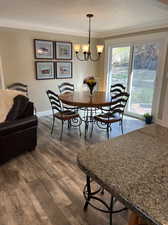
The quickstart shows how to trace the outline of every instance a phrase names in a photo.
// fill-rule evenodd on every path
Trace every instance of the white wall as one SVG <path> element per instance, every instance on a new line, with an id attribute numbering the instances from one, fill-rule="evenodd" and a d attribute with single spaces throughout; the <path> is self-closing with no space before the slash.
<path id="1" fill-rule="evenodd" d="M 30 99 L 34 102 L 38 112 L 46 111 L 50 109 L 50 105 L 46 94 L 46 90 L 50 89 L 58 93 L 58 85 L 66 80 L 61 79 L 43 80 L 36 80 L 35 70 L 33 40 L 34 39 L 40 39 L 62 41 L 70 41 L 73 43 L 87 43 L 88 39 L 84 37 L 79 37 L 60 34 L 56 34 L 43 32 L 38 32 L 25 30 L 21 30 L 6 28 L 0 28 L 0 53 L 2 57 L 4 73 L 5 83 L 6 86 L 12 83 L 17 82 L 22 82 L 28 85 Z M 91 75 L 96 76 L 96 67 L 97 63 L 89 62 L 81 62 L 77 60 L 73 53 L 73 79 L 66 79 L 67 82 L 71 82 L 75 84 L 75 88 L 79 89 L 83 88 L 83 80 L 85 76 Z M 92 39 L 94 46 L 96 43 L 96 39 Z"/>

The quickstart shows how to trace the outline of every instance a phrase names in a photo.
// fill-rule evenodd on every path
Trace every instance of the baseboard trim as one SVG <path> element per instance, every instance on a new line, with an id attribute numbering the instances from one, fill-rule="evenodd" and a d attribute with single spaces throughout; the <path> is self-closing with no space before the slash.
<path id="1" fill-rule="evenodd" d="M 38 117 L 47 116 L 52 114 L 52 110 L 49 110 L 45 111 L 37 112 L 36 114 Z"/>
<path id="2" fill-rule="evenodd" d="M 155 123 L 165 127 L 168 127 L 168 122 L 161 120 L 157 119 L 156 121 L 155 119 Z"/>
<path id="3" fill-rule="evenodd" d="M 39 117 L 45 116 L 52 115 L 52 110 L 49 110 L 45 111 L 38 112 L 35 114 Z M 158 119 L 153 122 L 155 123 L 165 127 L 168 127 L 168 122 L 161 120 Z"/>

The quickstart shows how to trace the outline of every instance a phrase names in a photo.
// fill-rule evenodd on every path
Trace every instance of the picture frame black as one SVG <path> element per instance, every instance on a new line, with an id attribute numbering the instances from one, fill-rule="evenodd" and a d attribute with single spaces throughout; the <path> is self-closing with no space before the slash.
<path id="1" fill-rule="evenodd" d="M 57 61 L 59 62 L 55 62 L 55 76 L 56 74 L 55 78 L 58 79 L 71 79 L 73 76 L 73 65 L 71 61 L 70 62 L 64 61 Z"/>
<path id="2" fill-rule="evenodd" d="M 72 42 L 62 41 L 55 41 L 55 59 L 58 60 L 72 60 Z"/>
<path id="3" fill-rule="evenodd" d="M 36 80 L 46 80 L 55 79 L 55 66 L 53 61 L 35 61 L 35 66 L 36 76 Z M 49 68 L 51 71 L 50 75 L 49 73 Z M 47 65 L 48 63 L 48 67 L 47 69 Z M 43 74 L 41 73 L 43 72 Z M 48 74 L 48 78 L 47 76 Z M 42 70 L 43 68 L 43 71 Z"/>
<path id="4" fill-rule="evenodd" d="M 34 39 L 34 58 L 37 59 L 51 60 L 54 59 L 54 41 L 48 40 L 38 39 Z"/>

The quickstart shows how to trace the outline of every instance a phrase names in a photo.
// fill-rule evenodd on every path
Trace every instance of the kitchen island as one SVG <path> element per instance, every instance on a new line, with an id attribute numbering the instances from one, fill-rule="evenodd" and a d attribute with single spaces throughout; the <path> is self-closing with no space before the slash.
<path id="1" fill-rule="evenodd" d="M 149 126 L 124 135 L 89 147 L 81 152 L 78 156 L 78 165 L 83 172 L 92 179 L 93 179 L 106 190 L 127 207 L 138 214 L 141 217 L 148 223 L 158 225 L 168 225 L 168 128 L 167 128 L 154 124 Z"/>

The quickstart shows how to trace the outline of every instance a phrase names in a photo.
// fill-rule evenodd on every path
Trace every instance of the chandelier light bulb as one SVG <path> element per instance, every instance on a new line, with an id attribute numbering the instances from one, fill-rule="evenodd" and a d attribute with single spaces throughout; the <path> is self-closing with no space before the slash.
<path id="1" fill-rule="evenodd" d="M 80 48 L 80 44 L 75 44 L 74 47 L 74 51 L 77 53 L 79 53 L 81 46 Z"/>
<path id="2" fill-rule="evenodd" d="M 98 45 L 96 46 L 97 50 L 97 53 L 102 53 L 104 48 L 104 46 L 102 45 Z"/>
<path id="3" fill-rule="evenodd" d="M 84 44 L 86 45 L 82 45 L 82 51 L 84 54 L 84 52 L 88 53 L 89 51 L 89 44 Z"/>

